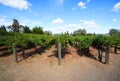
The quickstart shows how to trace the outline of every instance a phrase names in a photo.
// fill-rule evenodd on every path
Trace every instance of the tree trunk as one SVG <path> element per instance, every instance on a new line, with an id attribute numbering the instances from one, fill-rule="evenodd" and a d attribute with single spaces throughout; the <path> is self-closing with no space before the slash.
<path id="1" fill-rule="evenodd" d="M 115 46 L 114 49 L 115 54 L 117 54 L 117 46 Z"/>
<path id="2" fill-rule="evenodd" d="M 24 60 L 26 57 L 24 47 L 22 47 L 22 54 Z"/>
<path id="3" fill-rule="evenodd" d="M 13 45 L 13 49 L 14 61 L 17 62 L 18 62 L 16 49 L 14 42 Z"/>
<path id="4" fill-rule="evenodd" d="M 102 55 L 100 47 L 98 50 L 98 57 L 100 62 L 102 62 Z"/>
<path id="5" fill-rule="evenodd" d="M 38 51 L 37 46 L 35 46 L 35 51 L 37 54 Z"/>
<path id="6" fill-rule="evenodd" d="M 108 64 L 109 62 L 109 46 L 107 46 L 106 49 L 105 61 L 105 64 Z"/>
<path id="7" fill-rule="evenodd" d="M 85 48 L 85 53 L 89 53 L 89 48 Z"/>

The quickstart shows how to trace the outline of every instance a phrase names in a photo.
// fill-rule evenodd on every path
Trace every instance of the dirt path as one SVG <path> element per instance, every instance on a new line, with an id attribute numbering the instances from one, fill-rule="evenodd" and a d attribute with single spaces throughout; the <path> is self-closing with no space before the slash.
<path id="1" fill-rule="evenodd" d="M 96 60 L 90 57 L 88 57 L 84 55 L 82 57 L 77 54 L 77 50 L 70 46 L 68 46 L 67 51 L 62 61 L 62 63 L 59 67 L 58 62 L 56 57 L 57 51 L 57 50 L 54 45 L 48 50 L 46 50 L 40 54 L 34 54 L 34 55 L 29 57 L 25 60 L 23 60 L 18 63 L 14 63 L 13 60 L 13 55 L 12 55 L 5 57 L 0 57 L 0 81 L 120 81 L 120 53 L 115 55 L 116 54 L 112 53 L 110 55 L 110 61 L 108 65 L 106 65 L 97 61 L 97 59 Z M 90 53 L 93 54 L 94 57 L 97 58 L 97 52 L 96 49 L 90 48 Z"/>

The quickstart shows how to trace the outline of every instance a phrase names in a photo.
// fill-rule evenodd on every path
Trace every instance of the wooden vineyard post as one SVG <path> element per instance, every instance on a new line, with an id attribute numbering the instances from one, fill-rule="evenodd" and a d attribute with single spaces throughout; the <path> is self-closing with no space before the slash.
<path id="1" fill-rule="evenodd" d="M 61 43 L 59 41 L 58 46 L 58 64 L 61 65 Z"/>
<path id="2" fill-rule="evenodd" d="M 18 62 L 17 58 L 17 54 L 15 44 L 13 42 L 13 49 L 14 61 L 17 62 Z"/>
<path id="3" fill-rule="evenodd" d="M 100 49 L 98 49 L 98 57 L 100 62 L 102 62 L 102 54 Z"/>
<path id="4" fill-rule="evenodd" d="M 117 54 L 117 46 L 115 46 L 114 49 L 115 54 Z"/>
<path id="5" fill-rule="evenodd" d="M 100 62 L 100 49 L 98 49 L 98 56 Z"/>
<path id="6" fill-rule="evenodd" d="M 25 54 L 24 47 L 22 47 L 22 54 L 24 60 L 26 58 Z"/>
<path id="7" fill-rule="evenodd" d="M 107 46 L 106 49 L 105 61 L 105 64 L 108 64 L 109 62 L 109 46 Z"/>

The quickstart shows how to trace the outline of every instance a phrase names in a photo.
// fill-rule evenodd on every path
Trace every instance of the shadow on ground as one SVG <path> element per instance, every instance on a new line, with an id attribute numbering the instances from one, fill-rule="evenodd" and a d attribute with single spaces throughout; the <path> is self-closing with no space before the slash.
<path id="1" fill-rule="evenodd" d="M 71 54 L 69 50 L 68 52 L 67 46 L 66 48 L 62 48 L 61 51 L 61 55 L 62 59 L 64 59 L 66 54 Z M 49 57 L 56 57 L 58 60 L 58 50 L 55 50 L 51 53 L 53 54 L 48 56 Z M 57 49 L 57 45 L 55 48 Z"/>
<path id="2" fill-rule="evenodd" d="M 22 49 L 20 53 L 18 53 L 18 58 L 19 56 L 18 62 L 22 62 L 21 61 L 30 57 L 35 57 L 33 56 L 37 54 L 42 55 L 42 53 L 44 53 L 46 48 L 40 47 L 41 46 L 36 46 L 33 48 L 25 49 L 22 53 Z"/>
<path id="3" fill-rule="evenodd" d="M 84 55 L 89 58 L 96 60 L 98 59 L 93 55 L 95 54 L 91 54 L 89 48 L 86 49 L 77 49 L 77 54 L 82 57 Z"/>

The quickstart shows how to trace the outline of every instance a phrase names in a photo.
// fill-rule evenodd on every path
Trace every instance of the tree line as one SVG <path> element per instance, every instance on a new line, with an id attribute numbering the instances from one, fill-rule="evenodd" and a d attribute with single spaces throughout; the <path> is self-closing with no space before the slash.
<path id="1" fill-rule="evenodd" d="M 0 34 L 3 34 L 7 32 L 12 32 L 25 33 L 39 34 L 46 35 L 52 35 L 52 32 L 50 31 L 43 31 L 43 28 L 39 26 L 35 26 L 35 27 L 31 29 L 26 25 L 24 26 L 19 24 L 18 20 L 17 19 L 13 19 L 13 21 L 12 25 L 10 25 L 6 27 L 4 26 L 6 25 L 1 25 L 0 30 Z M 91 33 L 88 34 L 85 29 L 77 29 L 79 30 L 75 30 L 71 35 L 75 36 L 84 35 L 91 35 Z M 114 29 L 110 29 L 108 34 L 112 36 L 115 35 L 120 35 L 120 30 Z"/>
<path id="2" fill-rule="evenodd" d="M 51 35 L 53 33 L 49 31 L 43 31 L 43 28 L 39 26 L 35 26 L 32 30 L 26 25 L 24 26 L 19 24 L 18 20 L 17 19 L 13 19 L 13 21 L 12 25 L 10 25 L 6 27 L 4 26 L 6 25 L 2 25 L 0 28 L 0 32 L 3 34 L 7 32 L 13 32 L 22 33 L 26 33 L 39 34 Z"/>

